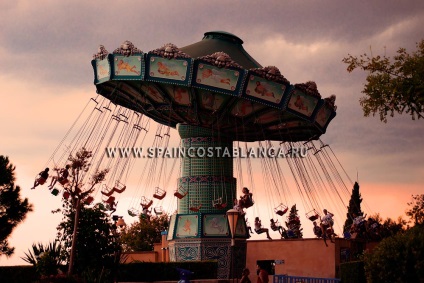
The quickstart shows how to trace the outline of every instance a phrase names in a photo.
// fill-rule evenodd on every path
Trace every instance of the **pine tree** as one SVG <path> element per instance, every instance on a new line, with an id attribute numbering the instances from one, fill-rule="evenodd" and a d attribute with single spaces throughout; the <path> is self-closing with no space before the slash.
<path id="1" fill-rule="evenodd" d="M 291 236 L 289 231 L 289 237 L 292 238 L 303 238 L 303 234 L 302 232 L 303 228 L 301 228 L 301 224 L 300 219 L 298 214 L 298 210 L 296 208 L 296 204 L 291 207 L 290 212 L 288 216 L 288 221 L 285 223 L 287 228 L 294 233 Z"/>
<path id="2" fill-rule="evenodd" d="M 15 248 L 10 247 L 7 239 L 17 225 L 24 220 L 28 212 L 32 211 L 32 205 L 29 203 L 27 198 L 22 200 L 20 196 L 20 187 L 14 185 L 15 177 L 14 172 L 15 168 L 9 161 L 8 157 L 0 155 L 0 256 L 3 255 L 9 256 L 13 254 Z"/>
<path id="3" fill-rule="evenodd" d="M 361 210 L 361 204 L 362 200 L 361 195 L 359 191 L 360 188 L 358 183 L 356 181 L 353 187 L 351 197 L 349 201 L 349 204 L 347 208 L 348 210 L 346 215 L 347 217 L 343 228 L 343 232 L 349 230 L 353 222 L 352 218 L 354 213 L 357 215 L 362 215 L 363 213 Z"/>

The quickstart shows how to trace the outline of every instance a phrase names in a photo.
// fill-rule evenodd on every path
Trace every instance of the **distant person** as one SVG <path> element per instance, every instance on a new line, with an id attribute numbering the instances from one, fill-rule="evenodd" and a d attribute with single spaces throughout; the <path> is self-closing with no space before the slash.
<path id="1" fill-rule="evenodd" d="M 37 176 L 34 182 L 34 186 L 30 189 L 34 189 L 39 185 L 43 185 L 47 180 L 49 176 L 49 168 L 45 168 L 45 170 L 41 171 Z"/>
<path id="2" fill-rule="evenodd" d="M 270 219 L 270 226 L 273 231 L 278 231 L 280 233 L 281 237 L 282 238 L 283 238 L 283 234 L 285 229 L 280 225 L 279 224 L 278 220 L 276 221 L 273 220 L 275 219 Z"/>
<path id="3" fill-rule="evenodd" d="M 250 271 L 248 268 L 244 268 L 242 272 L 242 276 L 240 282 L 241 283 L 251 283 L 251 281 L 249 277 Z"/>
<path id="4" fill-rule="evenodd" d="M 258 216 L 257 218 L 256 216 L 254 226 L 255 227 L 254 229 L 257 234 L 266 233 L 268 239 L 271 240 L 272 240 L 272 239 L 269 234 L 269 230 L 267 228 L 263 228 L 261 222 L 261 221 Z"/>
<path id="5" fill-rule="evenodd" d="M 50 184 L 47 188 L 52 189 L 58 180 L 59 182 L 59 183 L 63 185 L 67 183 L 68 181 L 69 171 L 70 165 L 68 164 L 64 167 L 66 168 L 59 169 L 61 170 L 56 169 L 58 174 L 58 176 L 53 176 Z"/>
<path id="6" fill-rule="evenodd" d="M 248 208 L 252 206 L 253 204 L 253 197 L 252 199 L 253 194 L 251 193 L 247 187 L 243 187 L 242 192 L 243 194 L 240 199 L 239 204 L 241 208 Z"/>
<path id="7" fill-rule="evenodd" d="M 318 226 L 316 221 L 313 221 L 313 226 L 314 224 L 313 231 L 314 235 L 318 238 L 321 238 L 322 236 L 322 230 L 320 226 Z"/>
<path id="8" fill-rule="evenodd" d="M 321 222 L 320 227 L 321 225 L 322 234 L 325 235 L 326 233 L 326 229 L 328 228 L 332 228 L 332 227 L 334 223 L 333 216 L 335 215 L 333 214 L 332 213 L 327 211 L 327 209 L 324 209 L 323 211 L 324 215 L 325 216 L 321 217 Z"/>
<path id="9" fill-rule="evenodd" d="M 258 264 L 257 266 L 257 270 L 258 276 L 257 283 L 268 283 L 269 281 L 268 275 L 269 276 L 268 272 L 264 269 L 263 264 Z"/>

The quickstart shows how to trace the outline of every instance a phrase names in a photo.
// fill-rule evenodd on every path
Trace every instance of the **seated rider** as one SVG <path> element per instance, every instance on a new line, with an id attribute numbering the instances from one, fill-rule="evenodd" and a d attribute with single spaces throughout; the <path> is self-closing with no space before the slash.
<path id="1" fill-rule="evenodd" d="M 255 222 L 254 227 L 255 227 L 254 229 L 257 234 L 260 234 L 265 232 L 267 236 L 268 239 L 271 240 L 272 240 L 272 239 L 269 234 L 269 230 L 267 228 L 263 228 L 261 224 L 261 219 L 260 221 L 259 217 L 255 217 Z"/>
<path id="2" fill-rule="evenodd" d="M 236 199 L 234 199 L 234 204 L 233 209 L 234 209 L 238 211 L 240 215 L 244 215 L 245 213 L 242 206 L 241 205 L 241 199 L 240 201 Z"/>
<path id="3" fill-rule="evenodd" d="M 313 229 L 314 234 L 315 236 L 316 234 L 317 238 L 321 238 L 322 236 L 322 230 L 320 226 L 318 226 L 316 221 L 313 221 L 314 226 Z"/>
<path id="4" fill-rule="evenodd" d="M 43 185 L 45 183 L 49 176 L 49 168 L 45 168 L 45 170 L 41 171 L 38 175 L 34 182 L 34 186 L 30 189 L 34 189 L 39 185 Z"/>
<path id="5" fill-rule="evenodd" d="M 280 224 L 279 226 L 278 220 L 276 221 L 273 220 L 275 219 L 270 219 L 270 226 L 273 231 L 277 231 L 279 232 L 282 237 L 283 235 L 284 229 Z"/>
<path id="6" fill-rule="evenodd" d="M 321 220 L 321 224 L 320 224 L 322 232 L 322 235 L 325 235 L 326 233 L 326 229 L 328 228 L 332 228 L 332 227 L 334 223 L 333 216 L 335 215 L 327 211 L 327 209 L 325 209 L 323 210 L 324 216 L 319 220 Z"/>
<path id="7" fill-rule="evenodd" d="M 252 193 L 250 193 L 248 188 L 246 187 L 245 186 L 242 190 L 243 194 L 240 198 L 239 205 L 243 208 L 248 208 L 252 206 L 253 204 L 253 202 Z"/>
<path id="8" fill-rule="evenodd" d="M 58 176 L 53 176 L 50 185 L 47 187 L 50 189 L 52 189 L 58 180 L 59 182 L 59 183 L 63 184 L 67 182 L 67 179 L 69 175 L 69 171 L 70 165 L 68 164 L 65 166 L 66 167 L 59 170 L 55 169 L 58 171 Z"/>
<path id="9" fill-rule="evenodd" d="M 352 214 L 353 218 L 353 223 L 351 227 L 351 232 L 360 232 L 365 230 L 365 225 L 366 221 L 365 219 L 366 215 L 364 216 L 356 214 L 358 213 L 354 213 Z"/>

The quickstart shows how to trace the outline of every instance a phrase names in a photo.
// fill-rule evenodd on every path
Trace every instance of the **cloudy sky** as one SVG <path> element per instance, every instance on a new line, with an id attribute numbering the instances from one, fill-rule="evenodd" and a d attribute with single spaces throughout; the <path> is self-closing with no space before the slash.
<path id="1" fill-rule="evenodd" d="M 323 96 L 336 95 L 337 115 L 321 139 L 330 144 L 348 174 L 355 181 L 358 175 L 362 195 L 372 213 L 379 212 L 384 217 L 396 218 L 404 214 L 412 194 L 424 193 L 424 121 L 411 121 L 410 116 L 389 118 L 388 124 L 380 122 L 378 117 L 365 117 L 358 103 L 366 74 L 358 70 L 349 74 L 341 60 L 349 54 L 356 55 L 368 53 L 392 56 L 400 46 L 410 51 L 415 50 L 416 43 L 423 38 L 424 1 L 418 1 L 239 1 L 43 1 L 0 1 L 0 133 L 0 154 L 7 155 L 17 168 L 17 184 L 22 187 L 22 195 L 32 202 L 35 209 L 14 232 L 9 240 L 16 249 L 15 255 L 8 259 L 0 257 L 0 265 L 25 264 L 20 258 L 33 242 L 46 243 L 54 238 L 60 215 L 52 215 L 50 211 L 60 206 L 60 200 L 51 196 L 46 189 L 30 190 L 34 177 L 45 165 L 54 150 L 89 99 L 96 94 L 90 60 L 101 43 L 111 52 L 125 40 L 130 40 L 140 49 L 147 52 L 170 42 L 180 47 L 199 41 L 207 31 L 220 30 L 235 34 L 243 40 L 245 50 L 263 66 L 275 65 L 292 84 L 314 80 Z M 128 207 L 123 207 L 120 213 L 124 214 Z"/>

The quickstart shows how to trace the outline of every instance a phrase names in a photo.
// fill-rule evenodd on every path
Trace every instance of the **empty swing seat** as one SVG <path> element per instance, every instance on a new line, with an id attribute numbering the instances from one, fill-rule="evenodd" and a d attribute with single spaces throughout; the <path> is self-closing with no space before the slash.
<path id="1" fill-rule="evenodd" d="M 197 201 L 193 201 L 192 203 L 191 201 L 191 204 L 189 208 L 190 211 L 194 212 L 198 212 L 202 206 L 202 204 Z"/>
<path id="2" fill-rule="evenodd" d="M 114 191 L 114 189 L 109 189 L 107 185 L 104 184 L 102 187 L 101 194 L 105 196 L 109 196 L 108 197 L 112 195 Z"/>
<path id="3" fill-rule="evenodd" d="M 59 192 L 59 190 L 55 188 L 51 191 L 51 193 L 52 195 L 57 196 Z"/>
<path id="4" fill-rule="evenodd" d="M 163 213 L 162 207 L 160 206 L 161 207 L 156 207 L 153 209 L 156 215 L 162 215 Z"/>
<path id="5" fill-rule="evenodd" d="M 113 204 L 115 200 L 115 197 L 113 196 L 111 196 L 104 202 L 110 205 L 114 205 Z"/>
<path id="6" fill-rule="evenodd" d="M 201 206 L 201 205 L 197 207 L 190 207 L 189 210 L 194 212 L 198 212 L 200 210 Z"/>
<path id="7" fill-rule="evenodd" d="M 126 188 L 126 186 L 118 181 L 116 181 L 116 185 L 113 187 L 112 192 L 114 191 L 118 193 L 122 193 Z"/>
<path id="8" fill-rule="evenodd" d="M 222 209 L 226 208 L 227 204 L 228 203 L 224 203 L 223 204 L 222 199 L 221 197 L 217 199 L 212 201 L 212 205 L 213 207 L 218 209 Z"/>
<path id="9" fill-rule="evenodd" d="M 135 217 L 140 213 L 135 209 L 133 208 L 128 210 L 128 214 L 133 217 Z"/>
<path id="10" fill-rule="evenodd" d="M 286 212 L 287 214 L 288 208 L 288 207 L 281 203 L 281 204 L 274 209 L 275 213 L 280 216 L 283 216 Z"/>
<path id="11" fill-rule="evenodd" d="M 311 211 L 309 211 L 306 215 L 306 216 L 309 220 L 314 221 L 318 219 L 319 218 L 319 214 L 315 209 Z"/>
<path id="12" fill-rule="evenodd" d="M 89 205 L 94 201 L 94 197 L 90 196 L 88 196 L 84 201 L 85 204 Z"/>
<path id="13" fill-rule="evenodd" d="M 181 199 L 187 195 L 189 193 L 181 187 L 175 191 L 174 196 L 175 196 L 180 199 Z"/>
<path id="14" fill-rule="evenodd" d="M 67 191 L 66 190 L 63 194 L 63 198 L 66 199 L 68 199 L 70 197 L 70 193 Z"/>
<path id="15" fill-rule="evenodd" d="M 155 190 L 155 192 L 153 196 L 155 198 L 161 200 L 166 196 L 166 191 L 163 191 L 165 190 L 158 188 L 160 187 L 156 187 Z"/>
<path id="16" fill-rule="evenodd" d="M 141 199 L 141 201 L 140 205 L 141 205 L 143 209 L 147 209 L 153 204 L 153 200 L 151 200 L 143 196 Z"/>

